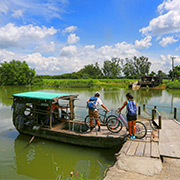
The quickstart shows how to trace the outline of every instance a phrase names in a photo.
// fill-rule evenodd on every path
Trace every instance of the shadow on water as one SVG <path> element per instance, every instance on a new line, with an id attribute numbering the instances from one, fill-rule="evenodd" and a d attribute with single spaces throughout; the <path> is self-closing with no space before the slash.
<path id="1" fill-rule="evenodd" d="M 37 179 L 56 179 L 57 177 L 61 177 L 61 179 L 65 179 L 69 177 L 71 171 L 75 176 L 79 177 L 81 176 L 85 179 L 97 179 L 102 178 L 105 170 L 108 166 L 112 166 L 115 162 L 115 158 L 114 154 L 120 150 L 121 146 L 111 149 L 105 149 L 85 147 L 56 142 L 43 139 L 39 138 L 35 138 L 35 140 L 30 145 L 26 147 L 27 144 L 31 136 L 19 135 L 16 139 L 14 145 L 14 149 L 16 157 L 15 158 L 16 169 L 16 173 Z"/>

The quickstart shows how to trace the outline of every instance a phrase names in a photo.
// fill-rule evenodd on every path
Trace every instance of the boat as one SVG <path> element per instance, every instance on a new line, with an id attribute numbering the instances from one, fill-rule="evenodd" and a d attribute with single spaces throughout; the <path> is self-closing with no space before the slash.
<path id="1" fill-rule="evenodd" d="M 123 143 L 127 135 L 127 132 L 123 130 L 119 133 L 114 134 L 108 131 L 106 127 L 102 127 L 101 132 L 97 132 L 94 128 L 94 131 L 90 131 L 84 121 L 76 120 L 75 115 L 75 102 L 78 98 L 78 95 L 66 94 L 55 93 L 40 91 L 34 91 L 30 92 L 25 92 L 21 93 L 13 94 L 13 123 L 15 127 L 20 134 L 26 134 L 35 137 L 45 138 L 51 140 L 78 145 L 84 146 L 95 147 L 100 147 L 102 148 L 109 147 L 109 148 L 120 145 Z"/>

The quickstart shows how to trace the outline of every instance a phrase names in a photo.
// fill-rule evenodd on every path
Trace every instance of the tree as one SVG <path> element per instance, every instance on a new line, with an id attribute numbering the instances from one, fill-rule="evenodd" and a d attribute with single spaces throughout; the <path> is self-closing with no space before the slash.
<path id="1" fill-rule="evenodd" d="M 158 70 L 157 76 L 164 77 L 166 76 L 166 72 L 165 74 L 162 70 Z"/>
<path id="2" fill-rule="evenodd" d="M 32 84 L 35 77 L 35 71 L 34 69 L 30 69 L 28 65 L 25 61 L 22 62 L 17 60 L 13 60 L 8 63 L 8 62 L 1 63 L 0 72 L 0 84 L 3 85 L 27 85 Z"/>
<path id="3" fill-rule="evenodd" d="M 121 75 L 121 71 L 122 69 L 120 65 L 121 61 L 119 58 L 111 58 L 113 59 L 104 61 L 103 67 L 102 70 L 105 76 L 109 77 L 110 78 L 117 78 Z"/>
<path id="4" fill-rule="evenodd" d="M 176 78 L 179 79 L 180 77 L 180 66 L 175 66 L 172 72 L 172 70 L 169 71 L 169 75 L 172 79 Z"/>
<path id="5" fill-rule="evenodd" d="M 135 56 L 134 55 L 133 59 L 130 59 L 126 58 L 125 60 L 126 62 L 123 67 L 124 67 L 123 70 L 124 74 L 128 77 L 138 77 L 144 75 L 148 75 L 149 73 L 150 68 L 151 64 L 151 62 L 149 62 L 147 57 L 142 56 L 138 58 Z"/>
<path id="6" fill-rule="evenodd" d="M 83 68 L 79 71 L 76 73 L 79 75 L 83 78 L 85 79 L 89 78 L 93 78 L 96 79 L 102 77 L 103 74 L 102 73 L 101 68 L 100 70 L 99 65 L 96 61 L 95 65 L 91 64 L 89 65 L 85 65 L 84 68 Z"/>
<path id="7" fill-rule="evenodd" d="M 154 71 L 150 71 L 152 72 L 148 75 L 152 76 L 156 76 L 156 73 Z"/>

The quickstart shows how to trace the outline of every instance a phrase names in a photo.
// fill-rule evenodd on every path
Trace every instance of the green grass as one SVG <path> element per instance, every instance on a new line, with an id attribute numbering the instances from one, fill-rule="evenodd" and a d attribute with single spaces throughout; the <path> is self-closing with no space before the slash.
<path id="1" fill-rule="evenodd" d="M 42 82 L 38 82 L 34 84 L 34 86 L 43 87 L 47 87 L 64 88 L 89 88 L 106 87 L 123 88 L 128 88 L 129 83 L 131 82 L 135 82 L 138 80 L 128 79 L 43 79 L 43 81 Z"/>

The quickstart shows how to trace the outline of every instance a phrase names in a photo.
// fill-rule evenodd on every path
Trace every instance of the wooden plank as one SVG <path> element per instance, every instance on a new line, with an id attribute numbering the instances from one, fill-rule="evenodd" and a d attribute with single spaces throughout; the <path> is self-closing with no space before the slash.
<path id="1" fill-rule="evenodd" d="M 135 155 L 136 150 L 139 143 L 134 141 L 132 141 L 130 146 L 127 152 L 127 156 L 128 155 L 132 156 Z"/>
<path id="2" fill-rule="evenodd" d="M 180 127 L 179 122 L 177 122 L 173 120 L 165 120 L 161 123 L 163 123 L 163 129 L 160 130 L 160 140 L 159 145 L 160 151 L 160 155 L 169 157 L 173 157 L 180 158 L 180 137 L 179 133 L 180 131 Z"/>
<path id="3" fill-rule="evenodd" d="M 145 142 L 139 142 L 136 153 L 136 156 L 143 156 L 144 152 L 145 144 Z"/>
<path id="4" fill-rule="evenodd" d="M 126 141 L 120 151 L 120 155 L 122 152 L 122 154 L 126 154 L 131 144 L 131 141 Z"/>
<path id="5" fill-rule="evenodd" d="M 158 142 L 151 142 L 151 157 L 156 158 L 160 158 L 159 147 Z"/>
<path id="6" fill-rule="evenodd" d="M 146 142 L 148 143 L 145 143 L 145 147 L 144 156 L 146 157 L 150 157 L 150 142 Z"/>

